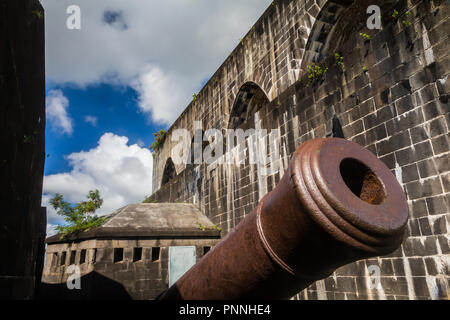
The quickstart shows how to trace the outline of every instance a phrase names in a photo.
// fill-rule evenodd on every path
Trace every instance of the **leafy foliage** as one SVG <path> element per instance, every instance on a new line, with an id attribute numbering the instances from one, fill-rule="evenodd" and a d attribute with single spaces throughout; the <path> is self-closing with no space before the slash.
<path id="1" fill-rule="evenodd" d="M 408 11 L 405 13 L 406 19 L 402 21 L 403 25 L 405 25 L 407 27 L 411 25 L 411 22 L 408 20 L 412 13 L 409 11 Z"/>
<path id="2" fill-rule="evenodd" d="M 43 13 L 39 10 L 33 10 L 32 13 L 34 15 L 39 19 L 42 19 L 43 17 Z"/>
<path id="3" fill-rule="evenodd" d="M 360 33 L 360 36 L 364 38 L 365 41 L 369 41 L 371 38 L 371 36 L 365 33 Z"/>
<path id="4" fill-rule="evenodd" d="M 392 16 L 395 20 L 399 15 L 399 12 L 396 10 L 395 9 L 392 15 Z"/>
<path id="5" fill-rule="evenodd" d="M 336 62 L 339 67 L 343 68 L 344 62 L 343 63 L 344 59 L 339 53 L 335 53 L 335 58 Z"/>
<path id="6" fill-rule="evenodd" d="M 153 134 L 155 138 L 155 139 L 151 146 L 149 146 L 149 149 L 156 152 L 157 151 L 161 148 L 165 140 L 166 135 L 166 131 L 162 129 L 160 131 Z"/>
<path id="7" fill-rule="evenodd" d="M 314 81 L 319 79 L 328 71 L 328 67 L 323 68 L 323 67 L 319 65 L 314 64 L 311 66 L 310 64 L 307 68 L 308 72 L 308 78 L 310 81 Z"/>
<path id="8" fill-rule="evenodd" d="M 197 220 L 197 225 L 198 225 L 200 230 L 204 231 L 208 228 L 206 226 L 202 224 Z M 215 225 L 209 229 L 214 230 L 216 230 L 220 232 L 222 231 L 222 227 L 221 229 L 218 225 Z"/>
<path id="9" fill-rule="evenodd" d="M 95 211 L 100 208 L 103 203 L 103 199 L 101 198 L 98 190 L 94 191 L 90 190 L 87 196 L 88 201 L 83 201 L 73 206 L 63 199 L 63 195 L 57 193 L 50 201 L 50 203 L 55 210 L 57 210 L 57 214 L 64 217 L 64 221 L 68 222 L 66 226 L 56 226 L 57 231 L 61 233 L 63 237 L 69 234 L 84 231 L 88 231 L 93 228 L 98 227 L 106 221 L 106 218 L 102 217 L 94 216 Z"/>

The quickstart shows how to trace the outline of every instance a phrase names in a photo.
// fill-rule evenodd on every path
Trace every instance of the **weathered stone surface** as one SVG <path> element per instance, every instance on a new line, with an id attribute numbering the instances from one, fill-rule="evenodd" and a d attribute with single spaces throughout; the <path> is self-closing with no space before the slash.
<path id="1" fill-rule="evenodd" d="M 442 292 L 448 292 L 448 273 L 443 269 L 434 275 L 424 274 L 413 258 L 443 257 L 449 249 L 448 238 L 444 233 L 447 229 L 449 212 L 448 197 L 450 191 L 449 164 L 449 109 L 448 105 L 449 43 L 442 26 L 448 25 L 449 4 L 445 1 L 386 2 L 382 1 L 298 1 L 275 1 L 201 91 L 196 101 L 190 104 L 172 126 L 163 147 L 156 155 L 153 178 L 153 194 L 147 201 L 189 202 L 196 205 L 216 224 L 228 232 L 242 220 L 266 193 L 272 190 L 282 176 L 291 155 L 300 144 L 309 139 L 328 136 L 332 133 L 331 120 L 334 116 L 340 121 L 345 138 L 360 144 L 373 152 L 386 163 L 401 183 L 408 197 L 412 219 L 409 224 L 408 237 L 401 249 L 382 259 L 383 290 L 367 290 L 367 272 L 363 268 L 351 269 L 338 281 L 325 280 L 324 286 L 315 286 L 299 294 L 296 298 L 369 299 L 442 299 Z M 230 116 L 240 105 L 248 83 L 258 86 L 270 102 L 262 104 L 245 128 L 280 129 L 281 143 L 278 156 L 272 150 L 269 154 L 281 169 L 273 175 L 263 175 L 261 166 L 247 163 L 228 165 L 217 164 L 177 165 L 173 179 L 162 185 L 165 164 L 171 156 L 172 147 L 171 134 L 176 129 L 185 128 L 194 133 L 194 121 L 201 121 L 203 131 L 212 128 L 229 128 Z M 382 10 L 383 30 L 366 30 L 366 8 L 377 3 Z M 312 81 L 308 78 L 307 67 L 315 64 L 329 68 L 324 75 Z M 403 23 L 407 10 L 412 12 L 410 27 Z M 336 65 L 335 52 L 343 57 L 343 66 Z M 359 32 L 370 34 L 371 41 L 363 40 Z M 399 19 L 392 19 L 393 9 L 399 10 Z M 250 140 L 243 147 L 248 158 Z M 385 261 L 392 261 L 392 270 Z M 334 33 L 329 32 L 328 25 L 333 27 Z M 348 277 L 356 279 L 356 285 Z"/>
<path id="2" fill-rule="evenodd" d="M 126 206 L 107 216 L 108 220 L 101 226 L 91 232 L 87 232 L 63 238 L 59 235 L 48 238 L 47 258 L 42 279 L 43 284 L 39 295 L 39 299 L 154 299 L 168 288 L 169 247 L 182 246 L 195 246 L 198 260 L 220 240 L 220 232 L 204 214 L 194 204 L 168 203 L 140 203 Z M 71 265 L 79 266 L 81 274 L 81 290 L 68 290 L 66 282 L 71 274 L 67 268 Z M 85 259 L 81 260 L 81 254 L 84 249 Z"/>
<path id="3" fill-rule="evenodd" d="M 93 299 L 97 300 L 112 299 L 154 299 L 168 288 L 168 253 L 169 247 L 178 246 L 196 246 L 197 260 L 204 255 L 205 247 L 211 248 L 218 243 L 219 237 L 211 238 L 166 237 L 160 238 L 137 240 L 89 240 L 66 243 L 55 243 L 48 246 L 46 259 L 39 299 Z M 75 259 L 72 263 L 80 268 L 81 276 L 81 290 L 68 290 L 66 282 L 70 275 L 68 268 L 70 263 L 68 257 L 72 251 L 76 252 Z M 124 253 L 123 257 L 119 262 L 114 260 L 114 249 L 122 249 Z M 141 249 L 142 254 L 139 260 L 134 258 L 133 252 L 136 248 Z M 86 261 L 80 261 L 80 254 L 83 249 L 87 250 Z M 65 251 L 66 259 L 62 259 Z"/>
<path id="4" fill-rule="evenodd" d="M 113 213 L 111 218 L 101 227 L 108 228 L 126 228 L 135 229 L 146 228 L 158 230 L 159 229 L 193 229 L 198 230 L 201 224 L 206 228 L 211 228 L 215 225 L 205 216 L 201 212 L 194 204 L 166 203 L 159 203 L 157 204 L 143 203 L 126 206 Z"/>

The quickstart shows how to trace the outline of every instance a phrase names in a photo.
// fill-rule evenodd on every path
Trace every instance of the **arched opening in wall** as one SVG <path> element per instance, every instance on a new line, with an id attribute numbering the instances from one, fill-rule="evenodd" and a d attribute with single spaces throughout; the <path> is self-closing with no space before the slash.
<path id="1" fill-rule="evenodd" d="M 163 173 L 162 182 L 161 186 L 163 186 L 173 179 L 176 175 L 175 165 L 174 164 L 171 158 L 167 158 L 169 159 L 166 161 L 165 167 Z"/>
<path id="2" fill-rule="evenodd" d="M 228 159 L 232 159 L 233 163 L 238 163 L 238 167 L 234 167 L 228 183 L 232 183 L 233 195 L 233 199 L 230 204 L 225 203 L 221 205 L 230 207 L 233 213 L 230 219 L 236 225 L 240 219 L 251 211 L 251 205 L 244 208 L 240 208 L 234 213 L 233 201 L 241 197 L 247 196 L 251 202 L 255 200 L 249 196 L 257 198 L 258 190 L 257 178 L 249 172 L 258 172 L 257 157 L 259 150 L 258 138 L 262 133 L 260 132 L 256 133 L 255 129 L 268 129 L 274 126 L 273 119 L 268 119 L 270 115 L 274 115 L 269 110 L 271 103 L 264 91 L 255 82 L 246 82 L 240 89 L 235 98 L 228 123 L 228 129 L 230 130 L 227 134 L 225 140 L 226 145 L 224 149 L 227 154 Z M 246 176 L 251 177 L 248 181 L 242 178 Z M 239 135 L 244 132 L 244 136 Z"/>
<path id="3" fill-rule="evenodd" d="M 229 129 L 237 129 L 239 128 L 244 130 L 255 127 L 254 124 L 256 112 L 267 106 L 270 102 L 267 96 L 261 88 L 256 83 L 250 82 L 246 82 L 240 89 L 236 96 L 235 101 L 231 110 L 228 126 Z"/>
<path id="4" fill-rule="evenodd" d="M 337 0 L 335 1 L 327 1 L 316 18 L 308 39 L 302 59 L 301 66 L 300 79 L 307 71 L 308 66 L 318 63 L 323 60 L 326 54 L 331 51 L 329 47 L 337 47 L 336 43 L 332 43 L 334 40 L 342 38 L 335 35 L 338 28 L 338 20 L 342 18 L 343 15 L 348 16 L 348 13 L 343 14 L 345 10 L 349 8 L 355 1 L 349 0 Z M 367 15 L 365 14 L 366 6 L 364 8 L 364 14 L 356 17 L 362 16 L 364 20 L 367 19 Z"/>

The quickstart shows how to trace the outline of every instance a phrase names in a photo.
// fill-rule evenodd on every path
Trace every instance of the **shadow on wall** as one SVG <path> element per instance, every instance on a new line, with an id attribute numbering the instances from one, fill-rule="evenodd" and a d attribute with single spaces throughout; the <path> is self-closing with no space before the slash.
<path id="1" fill-rule="evenodd" d="M 41 283 L 37 297 L 38 300 L 132 300 L 131 296 L 127 292 L 122 284 L 104 276 L 96 272 L 93 272 L 81 277 L 81 289 L 77 290 L 78 289 L 69 290 L 66 283 L 53 284 L 45 283 Z"/>

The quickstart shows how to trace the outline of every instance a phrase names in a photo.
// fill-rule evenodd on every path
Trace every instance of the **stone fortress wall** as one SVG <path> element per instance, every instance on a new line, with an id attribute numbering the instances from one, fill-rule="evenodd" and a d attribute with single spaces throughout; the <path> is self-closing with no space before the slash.
<path id="1" fill-rule="evenodd" d="M 197 261 L 201 258 L 217 243 L 217 239 L 186 238 L 182 239 L 121 239 L 93 239 L 81 241 L 50 244 L 46 251 L 47 257 L 43 273 L 43 284 L 41 299 L 77 299 L 112 300 L 121 299 L 148 300 L 157 298 L 162 292 L 168 288 L 169 278 L 169 247 L 178 246 L 195 246 Z M 69 270 L 70 266 L 78 266 L 80 273 L 80 290 L 68 290 L 66 284 L 68 280 L 75 285 L 75 281 L 68 279 L 74 275 L 75 268 Z"/>
<path id="2" fill-rule="evenodd" d="M 356 262 L 339 269 L 329 278 L 314 284 L 293 298 L 302 299 L 449 299 L 450 168 L 449 153 L 449 43 L 448 38 L 450 5 L 445 0 L 421 1 L 278 0 L 271 5 L 168 131 L 165 141 L 154 160 L 153 192 L 147 202 L 193 202 L 216 224 L 227 232 L 237 225 L 280 180 L 292 154 L 302 143 L 310 139 L 335 135 L 341 125 L 345 138 L 361 145 L 374 153 L 392 170 L 407 195 L 410 212 L 407 238 L 399 249 L 388 256 Z M 220 164 L 172 165 L 171 152 L 176 143 L 170 140 L 175 129 L 185 128 L 195 135 L 194 121 L 201 121 L 202 129 L 251 128 L 279 129 L 281 134 L 279 150 L 266 153 L 281 169 L 271 175 L 263 175 L 264 164 Z M 382 30 L 369 30 L 366 25 L 368 6 L 375 4 L 381 8 Z M 372 290 L 368 270 L 373 265 L 380 267 L 381 286 Z M 249 154 L 250 137 L 243 147 L 247 159 Z M 317 73 L 310 73 L 308 67 L 316 67 Z"/>
<path id="3" fill-rule="evenodd" d="M 33 299 L 39 286 L 44 258 L 46 225 L 46 209 L 41 207 L 42 192 L 45 157 L 45 53 L 44 10 L 38 0 L 30 0 L 16 1 L 0 0 L 0 143 L 2 147 L 0 153 L 0 177 L 1 185 L 0 200 L 2 204 L 2 211 L 0 215 L 0 250 L 2 254 L 0 265 L 0 299 Z"/>

